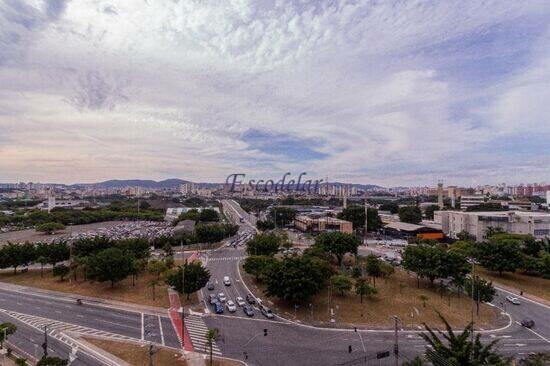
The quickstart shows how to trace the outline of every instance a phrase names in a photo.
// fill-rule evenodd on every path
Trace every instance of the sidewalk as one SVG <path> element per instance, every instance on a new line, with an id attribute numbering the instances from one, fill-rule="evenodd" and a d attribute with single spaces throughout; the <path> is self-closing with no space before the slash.
<path id="1" fill-rule="evenodd" d="M 170 302 L 171 305 L 169 310 L 169 314 L 173 325 L 180 341 L 180 343 L 183 338 L 184 342 L 185 351 L 190 352 L 194 351 L 190 336 L 186 328 L 182 328 L 182 323 L 181 314 L 177 311 L 181 308 L 181 304 L 178 293 L 173 290 L 168 289 Z"/>

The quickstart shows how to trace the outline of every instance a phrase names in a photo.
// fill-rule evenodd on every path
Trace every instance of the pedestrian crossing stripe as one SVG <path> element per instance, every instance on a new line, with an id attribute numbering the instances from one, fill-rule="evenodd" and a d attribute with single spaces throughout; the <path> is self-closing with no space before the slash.
<path id="1" fill-rule="evenodd" d="M 186 329 L 191 339 L 193 347 L 196 352 L 206 353 L 210 353 L 210 347 L 206 335 L 209 329 L 208 328 L 201 317 L 197 315 L 187 315 L 184 321 Z M 214 340 L 212 347 L 212 353 L 216 355 L 222 355 L 221 351 Z"/>
<path id="2" fill-rule="evenodd" d="M 226 257 L 214 258 L 210 258 L 207 260 L 212 261 L 231 261 L 240 260 L 245 258 L 247 257 L 242 256 L 238 256 L 236 257 Z"/>

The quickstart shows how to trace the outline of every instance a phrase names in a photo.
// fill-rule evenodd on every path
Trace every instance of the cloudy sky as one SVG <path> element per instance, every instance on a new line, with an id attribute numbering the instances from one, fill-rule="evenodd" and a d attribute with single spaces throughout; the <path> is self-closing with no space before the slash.
<path id="1" fill-rule="evenodd" d="M 175 177 L 200 181 L 223 181 L 229 173 L 243 172 L 250 178 L 278 177 L 287 171 L 349 182 L 394 185 L 433 185 L 441 178 L 448 184 L 512 183 L 550 181 L 550 2 L 546 0 L 387 0 L 381 1 L 311 0 L 0 0 L 0 182 L 33 181 L 69 183 L 131 178 L 165 179 Z"/>

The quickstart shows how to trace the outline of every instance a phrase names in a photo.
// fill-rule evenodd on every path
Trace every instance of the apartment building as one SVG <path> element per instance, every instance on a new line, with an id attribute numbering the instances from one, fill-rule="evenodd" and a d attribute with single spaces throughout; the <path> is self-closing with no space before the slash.
<path id="1" fill-rule="evenodd" d="M 463 195 L 462 197 L 461 195 L 460 208 L 461 210 L 465 210 L 471 207 L 477 206 L 485 202 L 485 196 L 481 195 Z"/>
<path id="2" fill-rule="evenodd" d="M 532 235 L 537 239 L 550 238 L 550 213 L 540 212 L 507 211 L 489 212 L 473 212 L 451 211 L 436 211 L 434 214 L 434 221 L 439 224 L 446 235 L 452 238 L 457 238 L 458 233 L 466 232 L 475 237 L 478 242 L 484 239 L 489 228 L 500 229 L 504 232 L 518 234 L 528 234 Z"/>

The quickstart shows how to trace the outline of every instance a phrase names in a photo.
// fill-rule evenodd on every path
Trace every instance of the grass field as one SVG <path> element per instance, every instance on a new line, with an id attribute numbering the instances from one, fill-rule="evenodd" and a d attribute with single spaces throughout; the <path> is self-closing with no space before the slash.
<path id="1" fill-rule="evenodd" d="M 84 338 L 87 342 L 91 343 L 100 348 L 125 361 L 134 366 L 149 366 L 149 355 L 147 346 L 130 343 L 90 338 Z M 159 348 L 153 357 L 153 364 L 157 366 L 186 366 L 188 363 L 180 359 L 182 355 L 173 350 L 165 348 Z M 217 359 L 213 359 L 213 366 L 235 366 L 240 364 L 234 362 Z"/>
<path id="2" fill-rule="evenodd" d="M 403 327 L 417 329 L 424 323 L 437 326 L 442 326 L 436 312 L 436 308 L 454 326 L 464 326 L 470 322 L 471 316 L 471 300 L 461 295 L 441 296 L 436 288 L 429 287 L 429 282 L 421 282 L 421 288 L 417 288 L 416 278 L 403 271 L 398 271 L 386 281 L 377 278 L 376 287 L 379 293 L 369 298 L 365 297 L 361 305 L 359 296 L 352 292 L 345 296 L 341 296 L 333 291 L 330 307 L 328 303 L 328 290 L 324 290 L 311 299 L 311 308 L 308 304 L 299 308 L 295 313 L 294 307 L 275 298 L 267 298 L 263 293 L 264 286 L 260 283 L 256 283 L 253 277 L 248 275 L 241 269 L 242 274 L 250 289 L 263 300 L 268 300 L 275 312 L 291 319 L 295 318 L 305 322 L 315 324 L 330 322 L 329 309 L 334 309 L 334 319 L 338 325 L 380 327 L 387 328 L 393 323 L 392 316 L 396 315 L 401 319 Z M 475 316 L 476 326 L 482 328 L 494 327 L 499 321 L 499 311 L 487 305 L 481 304 L 479 316 Z M 427 299 L 425 305 L 420 298 L 423 294 Z"/>
<path id="3" fill-rule="evenodd" d="M 476 270 L 480 276 L 492 281 L 496 284 L 498 283 L 511 288 L 517 289 L 518 293 L 522 291 L 527 294 L 531 294 L 546 300 L 550 302 L 550 280 L 538 277 L 529 276 L 518 273 L 512 273 L 506 272 L 501 276 L 496 272 L 491 272 L 483 268 L 478 267 Z"/>
<path id="4" fill-rule="evenodd" d="M 102 283 L 98 282 L 83 281 L 80 276 L 77 281 L 70 281 L 67 277 L 63 282 L 57 278 L 52 276 L 51 270 L 44 269 L 44 277 L 41 277 L 40 270 L 31 270 L 24 273 L 20 272 L 14 275 L 12 271 L 4 272 L 0 272 L 0 281 L 20 285 L 33 287 L 94 297 L 116 300 L 120 301 L 169 308 L 169 301 L 167 293 L 167 286 L 163 284 L 156 286 L 155 293 L 155 300 L 153 300 L 152 289 L 146 285 L 154 276 L 146 273 L 139 275 L 134 287 L 130 277 L 116 284 L 112 289 L 109 282 Z M 191 301 L 196 301 L 196 296 Z"/>

